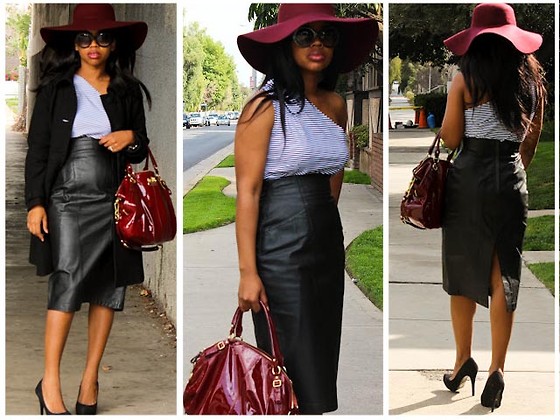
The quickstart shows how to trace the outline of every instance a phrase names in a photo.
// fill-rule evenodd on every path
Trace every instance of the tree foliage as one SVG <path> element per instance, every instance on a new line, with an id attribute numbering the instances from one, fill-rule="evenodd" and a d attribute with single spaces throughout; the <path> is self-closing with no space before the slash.
<path id="1" fill-rule="evenodd" d="M 213 39 L 195 22 L 188 27 L 184 35 L 183 52 L 184 56 L 183 67 L 183 97 L 185 110 L 190 111 L 199 110 L 202 103 L 206 104 L 208 109 L 220 110 L 233 109 L 240 109 L 245 98 L 238 82 L 235 65 L 232 57 L 227 54 L 222 44 Z"/>
<path id="2" fill-rule="evenodd" d="M 11 5 L 6 5 L 6 12 L 7 16 L 6 23 L 6 27 L 8 32 L 6 38 L 6 47 L 8 54 L 15 54 L 18 58 L 20 65 L 27 68 L 27 52 L 31 20 L 30 5 L 23 11 L 13 4 Z"/>

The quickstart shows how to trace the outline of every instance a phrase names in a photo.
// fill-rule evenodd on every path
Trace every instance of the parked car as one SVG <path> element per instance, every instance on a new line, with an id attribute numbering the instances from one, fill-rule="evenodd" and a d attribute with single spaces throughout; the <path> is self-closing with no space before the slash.
<path id="1" fill-rule="evenodd" d="M 233 114 L 232 120 L 233 119 L 237 120 L 239 117 L 240 116 L 240 112 L 238 111 L 234 111 Z"/>
<path id="2" fill-rule="evenodd" d="M 183 129 L 190 129 L 191 127 L 191 125 L 189 121 L 189 117 L 187 113 L 186 115 L 184 112 L 183 117 Z"/>
<path id="3" fill-rule="evenodd" d="M 207 114 L 206 125 L 209 126 L 213 124 L 213 125 L 217 125 L 218 115 L 218 114 L 211 113 L 213 114 Z"/>
<path id="4" fill-rule="evenodd" d="M 218 126 L 223 125 L 231 126 L 230 125 L 230 120 L 227 115 L 222 115 L 218 117 L 216 125 Z"/>
<path id="5" fill-rule="evenodd" d="M 205 124 L 205 120 L 202 114 L 200 113 L 192 113 L 189 118 L 189 122 L 190 126 L 196 126 L 200 127 L 204 125 Z"/>

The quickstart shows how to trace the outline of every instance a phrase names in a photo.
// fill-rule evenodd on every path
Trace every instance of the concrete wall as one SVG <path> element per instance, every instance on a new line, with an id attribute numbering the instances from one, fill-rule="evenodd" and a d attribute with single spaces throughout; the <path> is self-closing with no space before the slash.
<path id="1" fill-rule="evenodd" d="M 157 160 L 161 175 L 173 192 L 176 209 L 180 204 L 180 194 L 177 194 L 176 169 L 176 146 L 177 142 L 176 79 L 176 4 L 115 4 L 116 20 L 141 20 L 148 24 L 148 35 L 144 44 L 137 52 L 135 74 L 150 90 L 152 97 L 152 110 L 149 111 L 146 103 L 147 129 L 151 148 Z M 177 316 L 176 269 L 176 241 L 164 245 L 163 250 L 144 254 L 146 278 L 144 286 L 150 290 L 156 300 L 165 311 L 172 322 L 176 325 Z M 38 76 L 38 53 L 44 44 L 40 37 L 39 29 L 44 26 L 53 26 L 66 24 L 71 21 L 74 5 L 62 4 L 34 4 L 32 11 L 32 30 L 29 50 L 30 56 L 30 85 L 34 86 Z M 30 94 L 29 109 L 31 113 L 34 102 L 34 95 Z"/>

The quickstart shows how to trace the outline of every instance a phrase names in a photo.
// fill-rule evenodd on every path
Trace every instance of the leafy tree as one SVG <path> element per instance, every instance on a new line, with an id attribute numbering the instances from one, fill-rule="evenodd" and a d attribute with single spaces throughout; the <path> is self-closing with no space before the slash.
<path id="1" fill-rule="evenodd" d="M 194 23 L 189 26 L 183 38 L 183 93 L 184 109 L 187 111 L 194 111 L 199 109 L 200 105 L 203 101 L 204 92 L 206 83 L 203 72 L 204 51 L 199 36 L 202 31 L 199 27 L 198 23 Z"/>
<path id="2" fill-rule="evenodd" d="M 206 103 L 209 110 L 240 109 L 246 97 L 240 88 L 235 70 L 235 65 L 232 57 L 227 54 L 222 44 L 214 40 L 195 22 L 188 27 L 184 35 L 183 52 L 184 57 L 183 70 L 183 97 L 185 110 L 190 111 L 198 110 L 201 103 Z"/>
<path id="3" fill-rule="evenodd" d="M 27 52 L 31 20 L 30 5 L 23 11 L 19 10 L 15 5 L 6 5 L 6 11 L 7 15 L 6 24 L 10 36 L 6 36 L 6 46 L 9 54 L 14 54 L 18 57 L 20 65 L 27 68 Z"/>
<path id="4" fill-rule="evenodd" d="M 402 62 L 401 58 L 397 56 L 391 59 L 389 65 L 389 88 L 390 90 L 394 82 L 401 83 L 401 76 Z"/>

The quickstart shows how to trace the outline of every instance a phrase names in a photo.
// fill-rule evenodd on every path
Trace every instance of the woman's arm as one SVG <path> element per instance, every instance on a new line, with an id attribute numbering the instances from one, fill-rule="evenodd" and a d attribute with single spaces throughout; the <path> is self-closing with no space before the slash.
<path id="1" fill-rule="evenodd" d="M 105 147 L 110 149 L 114 154 L 122 151 L 125 155 L 128 162 L 135 163 L 141 162 L 146 158 L 149 141 L 147 134 L 142 92 L 139 84 L 134 84 L 128 91 L 128 97 L 125 102 L 126 106 L 125 112 L 127 113 L 126 117 L 129 124 L 129 129 L 115 131 L 101 138 L 99 143 Z"/>
<path id="2" fill-rule="evenodd" d="M 525 169 L 527 169 L 533 158 L 539 141 L 542 129 L 544 112 L 544 97 L 541 97 L 534 117 L 530 124 L 527 134 L 520 146 L 520 155 Z"/>
<path id="3" fill-rule="evenodd" d="M 464 107 L 466 92 L 466 84 L 462 73 L 458 73 L 453 79 L 450 89 L 448 93 L 446 108 L 440 132 L 442 138 L 447 148 L 453 150 L 459 147 L 464 135 Z"/>
<path id="4" fill-rule="evenodd" d="M 28 211 L 34 207 L 39 205 L 44 207 L 46 203 L 45 179 L 50 148 L 51 124 L 51 98 L 53 94 L 52 86 L 49 85 L 41 89 L 37 95 L 35 104 L 32 115 L 27 139 L 28 143 L 28 148 L 25 163 L 25 199 L 26 207 Z"/>
<path id="5" fill-rule="evenodd" d="M 256 110 L 258 105 L 264 99 L 260 98 L 248 104 L 244 110 L 239 120 L 235 136 L 235 166 L 237 193 L 236 210 L 236 234 L 240 275 L 238 298 L 239 307 L 244 311 L 251 309 L 256 312 L 260 311 L 259 299 L 267 304 L 267 299 L 263 284 L 257 272 L 256 255 L 256 247 L 257 225 L 259 214 L 259 203 L 270 136 L 274 120 L 274 111 L 272 103 L 268 101 L 262 103 L 260 110 Z"/>
<path id="6" fill-rule="evenodd" d="M 27 227 L 31 234 L 44 241 L 44 234 L 48 232 L 48 227 L 47 216 L 45 208 L 46 203 L 45 190 L 45 178 L 50 148 L 50 127 L 51 123 L 50 118 L 51 113 L 50 108 L 50 100 L 52 93 L 51 86 L 44 88 L 38 93 L 32 115 L 28 136 L 28 149 L 25 164 L 25 197 L 26 207 L 28 211 L 27 218 Z"/>

